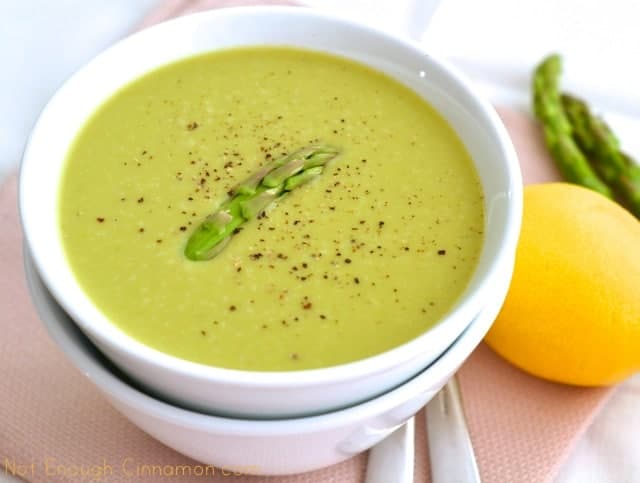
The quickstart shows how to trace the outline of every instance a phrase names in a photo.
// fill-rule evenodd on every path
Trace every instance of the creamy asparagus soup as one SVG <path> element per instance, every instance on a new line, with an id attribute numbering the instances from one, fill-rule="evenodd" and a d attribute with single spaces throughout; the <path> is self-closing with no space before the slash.
<path id="1" fill-rule="evenodd" d="M 211 53 L 167 65 L 127 85 L 100 107 L 82 129 L 69 152 L 60 190 L 60 228 L 67 256 L 79 283 L 101 311 L 119 328 L 144 344 L 180 358 L 220 367 L 248 370 L 294 370 L 332 366 L 381 353 L 422 334 L 450 309 L 464 290 L 474 270 L 483 241 L 483 193 L 469 155 L 448 123 L 415 93 L 389 77 L 354 62 L 312 51 L 258 47 Z"/>

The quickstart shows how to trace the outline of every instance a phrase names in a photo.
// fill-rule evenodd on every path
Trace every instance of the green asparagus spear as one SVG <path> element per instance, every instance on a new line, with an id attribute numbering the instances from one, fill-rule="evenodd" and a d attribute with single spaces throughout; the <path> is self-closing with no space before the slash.
<path id="1" fill-rule="evenodd" d="M 563 107 L 572 126 L 574 139 L 605 182 L 615 190 L 627 207 L 636 217 L 640 218 L 640 167 L 620 150 L 619 141 L 608 125 L 599 117 L 593 114 L 585 102 L 579 98 L 563 93 L 562 98 Z"/>
<path id="2" fill-rule="evenodd" d="M 567 181 L 581 185 L 601 193 L 609 198 L 613 197 L 612 191 L 598 176 L 590 166 L 586 158 L 577 145 L 572 136 L 573 130 L 563 108 L 559 91 L 559 78 L 561 71 L 561 58 L 557 55 L 550 55 L 536 69 L 533 76 L 534 110 L 536 115 L 543 125 L 545 141 L 560 170 Z"/>
<path id="3" fill-rule="evenodd" d="M 310 181 L 321 174 L 325 164 L 339 154 L 339 149 L 326 145 L 314 145 L 301 149 L 268 164 L 230 191 L 230 197 L 226 200 L 194 230 L 187 243 L 184 252 L 187 258 L 194 261 L 208 260 L 219 254 L 232 237 L 244 223 L 258 216 L 273 202 L 294 189 Z"/>

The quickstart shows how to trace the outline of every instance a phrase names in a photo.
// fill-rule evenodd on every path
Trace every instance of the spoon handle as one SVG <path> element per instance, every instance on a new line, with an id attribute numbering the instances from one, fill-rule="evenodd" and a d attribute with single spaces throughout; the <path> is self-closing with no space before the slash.
<path id="1" fill-rule="evenodd" d="M 457 380 L 454 376 L 430 402 L 426 407 L 427 433 L 430 457 L 432 483 L 480 483 L 481 481 L 473 449 L 469 435 L 460 396 Z"/>
<path id="2" fill-rule="evenodd" d="M 413 417 L 370 450 L 368 458 L 368 462 L 365 483 L 414 483 L 414 437 L 415 425 Z"/>

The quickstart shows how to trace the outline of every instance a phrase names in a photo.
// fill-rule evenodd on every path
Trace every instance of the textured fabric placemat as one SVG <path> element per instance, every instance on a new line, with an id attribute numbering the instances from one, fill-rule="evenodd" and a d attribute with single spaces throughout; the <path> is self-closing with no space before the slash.
<path id="1" fill-rule="evenodd" d="M 16 180 L 14 175 L 0 189 L 0 368 L 0 476 L 17 470 L 26 481 L 82 481 L 78 478 L 60 478 L 54 468 L 70 471 L 74 468 L 107 465 L 113 473 L 103 475 L 102 482 L 132 481 L 121 469 L 126 458 L 147 465 L 186 465 L 196 463 L 160 444 L 136 428 L 109 406 L 94 387 L 68 362 L 49 339 L 32 308 L 25 284 L 22 262 L 22 240 L 16 206 Z M 529 483 L 551 481 L 565 457 L 610 393 L 611 389 L 582 389 L 550 383 L 531 377 L 506 363 L 482 344 L 464 365 L 459 375 L 471 435 L 483 481 Z M 532 183 L 558 179 L 558 175 L 543 148 L 540 133 L 525 114 L 501 109 L 500 114 L 511 135 L 519 155 L 525 182 Z M 367 455 L 362 454 L 337 465 L 302 475 L 275 477 L 228 476 L 219 472 L 211 481 L 306 483 L 319 482 L 359 483 L 364 480 Z M 210 8 L 242 4 L 279 3 L 283 2 L 246 2 L 227 0 L 169 0 L 147 18 L 143 27 L 174 16 Z M 417 418 L 416 445 L 416 482 L 430 482 L 424 416 L 422 411 Z M 181 478 L 180 482 L 197 481 L 203 478 Z"/>

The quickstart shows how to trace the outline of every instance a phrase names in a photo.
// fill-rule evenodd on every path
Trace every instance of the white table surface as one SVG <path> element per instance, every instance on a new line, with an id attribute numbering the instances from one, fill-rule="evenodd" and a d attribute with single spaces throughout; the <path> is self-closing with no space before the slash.
<path id="1" fill-rule="evenodd" d="M 419 35 L 426 11 L 422 0 L 307 0 L 312 6 L 355 17 L 394 32 L 412 32 L 432 54 L 447 58 L 468 76 L 493 103 L 529 110 L 529 78 L 532 66 L 548 53 L 558 50 L 566 60 L 563 81 L 567 89 L 586 97 L 601 110 L 620 135 L 626 151 L 640 159 L 640 0 L 446 0 L 442 0 L 425 34 Z M 130 31 L 159 0 L 0 0 L 0 180 L 17 167 L 25 140 L 39 112 L 61 82 L 91 57 Z M 618 482 L 640 482 L 640 381 L 637 377 L 623 384 L 575 448 L 555 480 L 561 483 Z"/>

